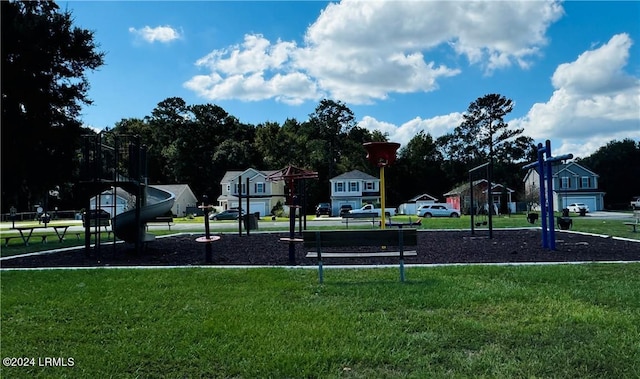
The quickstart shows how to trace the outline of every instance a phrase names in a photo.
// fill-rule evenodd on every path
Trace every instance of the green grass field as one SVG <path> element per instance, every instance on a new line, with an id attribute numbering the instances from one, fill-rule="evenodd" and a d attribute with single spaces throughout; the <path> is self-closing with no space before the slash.
<path id="1" fill-rule="evenodd" d="M 428 268 L 409 268 L 411 281 L 398 283 L 396 269 L 327 270 L 328 284 L 318 285 L 315 271 L 299 269 L 200 269 L 3 271 L 1 285 L 2 357 L 34 357 L 35 367 L 1 367 L 2 378 L 420 378 L 484 377 L 489 378 L 638 378 L 640 374 L 640 264 L 589 264 L 546 266 L 476 266 Z M 73 358 L 73 367 L 41 367 L 39 357 Z"/>

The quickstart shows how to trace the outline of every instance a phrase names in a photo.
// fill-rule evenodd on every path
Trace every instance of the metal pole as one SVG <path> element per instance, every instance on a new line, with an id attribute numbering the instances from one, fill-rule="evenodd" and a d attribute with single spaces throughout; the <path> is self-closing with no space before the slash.
<path id="1" fill-rule="evenodd" d="M 237 196 L 238 194 L 238 231 L 240 238 L 242 235 L 242 176 L 239 176 L 238 181 Z"/>
<path id="2" fill-rule="evenodd" d="M 249 187 L 250 183 L 250 179 L 248 176 L 246 179 L 246 202 L 247 210 L 245 215 L 246 221 L 246 233 L 248 237 L 250 234 L 250 230 L 251 226 L 250 221 L 253 219 L 249 216 L 250 208 L 250 189 Z"/>
<path id="3" fill-rule="evenodd" d="M 381 165 L 380 168 L 380 180 L 381 208 L 381 229 L 385 230 L 385 217 L 386 219 L 385 210 L 385 188 L 384 169 L 385 165 Z"/>
<path id="4" fill-rule="evenodd" d="M 494 208 L 493 196 L 492 192 L 493 158 L 494 157 L 490 156 L 489 164 L 487 168 L 488 186 L 487 194 L 488 198 L 488 218 L 489 238 L 492 239 L 493 235 L 493 228 L 492 215 Z"/>
<path id="5" fill-rule="evenodd" d="M 550 140 L 546 140 L 545 145 L 545 153 L 547 161 L 546 164 L 547 193 L 548 207 L 548 213 L 549 247 L 551 250 L 555 250 L 555 234 L 554 217 L 553 194 L 553 187 L 552 183 L 553 179 L 552 174 L 552 162 L 548 160 L 551 158 L 551 146 Z"/>
<path id="6" fill-rule="evenodd" d="M 545 183 L 545 170 L 543 157 L 544 151 L 543 145 L 540 142 L 538 145 L 538 160 L 539 182 L 540 205 L 541 217 L 542 239 L 542 244 L 543 248 L 548 248 L 547 222 L 548 218 L 547 215 Z"/>
<path id="7" fill-rule="evenodd" d="M 472 171 L 469 171 L 470 194 L 470 210 L 471 230 L 471 235 L 475 235 L 474 215 L 475 211 L 474 206 L 474 197 L 473 188 Z"/>

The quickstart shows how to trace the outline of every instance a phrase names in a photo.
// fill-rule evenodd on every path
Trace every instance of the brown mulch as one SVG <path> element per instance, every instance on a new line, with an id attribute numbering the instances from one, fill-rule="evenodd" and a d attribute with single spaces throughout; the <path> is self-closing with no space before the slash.
<path id="1" fill-rule="evenodd" d="M 542 248 L 540 229 L 523 230 L 495 230 L 492 239 L 487 238 L 487 231 L 478 231 L 474 237 L 467 231 L 419 231 L 418 236 L 418 246 L 408 248 L 417 250 L 417 256 L 404 258 L 406 264 L 464 263 L 493 262 L 566 262 L 589 261 L 640 261 L 640 241 L 635 242 L 557 231 L 555 252 Z M 212 243 L 212 263 L 205 263 L 205 244 L 194 241 L 203 234 L 184 235 L 160 238 L 146 245 L 139 254 L 132 244 L 112 244 L 86 252 L 82 249 L 4 260 L 0 263 L 3 268 L 121 266 L 218 265 L 289 265 L 289 244 L 278 241 L 280 237 L 287 237 L 287 233 L 253 233 L 249 235 L 223 234 L 219 241 Z M 398 262 L 398 258 L 325 258 L 323 264 L 394 264 Z M 305 258 L 306 251 L 299 245 L 295 245 L 295 265 L 314 265 L 318 262 L 313 258 Z"/>

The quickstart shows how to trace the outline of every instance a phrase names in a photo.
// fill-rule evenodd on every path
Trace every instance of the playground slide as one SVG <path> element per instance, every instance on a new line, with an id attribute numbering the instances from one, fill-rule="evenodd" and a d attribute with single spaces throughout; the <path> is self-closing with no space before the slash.
<path id="1" fill-rule="evenodd" d="M 134 243 L 140 234 L 143 238 L 142 243 L 155 240 L 155 235 L 147 233 L 145 229 L 145 223 L 159 216 L 165 215 L 172 207 L 175 200 L 175 195 L 170 192 L 147 186 L 147 204 L 140 209 L 141 232 L 136 224 L 136 209 L 132 209 L 116 215 L 112 220 L 114 234 L 119 238 L 127 242 Z"/>

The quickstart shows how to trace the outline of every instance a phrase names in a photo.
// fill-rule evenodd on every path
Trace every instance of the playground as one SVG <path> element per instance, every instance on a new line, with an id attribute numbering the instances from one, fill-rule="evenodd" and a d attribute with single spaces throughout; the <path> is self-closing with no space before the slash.
<path id="1" fill-rule="evenodd" d="M 552 251 L 541 246 L 541 229 L 499 230 L 491 240 L 481 235 L 473 236 L 467 231 L 419 231 L 416 256 L 406 256 L 405 261 L 406 265 L 427 264 L 474 263 L 626 261 L 640 261 L 640 243 L 636 241 L 562 231 L 556 234 L 556 250 Z M 147 246 L 143 253 L 136 253 L 132 244 L 111 244 L 102 248 L 100 256 L 83 254 L 77 250 L 73 250 L 6 260 L 2 262 L 3 268 L 20 267 L 94 267 L 117 266 L 181 266 L 204 265 L 220 266 L 239 265 L 262 266 L 289 266 L 288 247 L 279 240 L 289 234 L 285 232 L 261 233 L 240 236 L 233 233 L 224 233 L 219 241 L 212 243 L 212 260 L 207 264 L 203 245 L 195 240 L 196 234 L 187 233 L 158 238 Z M 397 265 L 398 259 L 393 257 L 356 257 L 352 258 L 325 258 L 325 265 Z M 295 249 L 296 266 L 316 266 L 316 258 L 306 258 L 307 252 L 300 244 Z M 368 247 L 357 247 L 365 252 Z"/>

